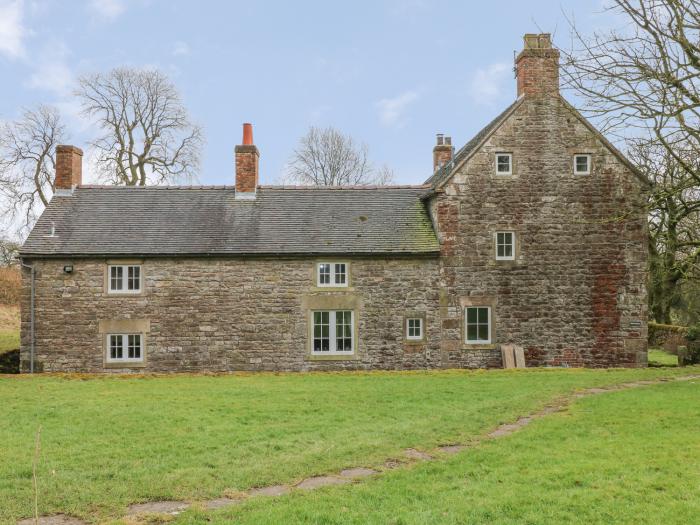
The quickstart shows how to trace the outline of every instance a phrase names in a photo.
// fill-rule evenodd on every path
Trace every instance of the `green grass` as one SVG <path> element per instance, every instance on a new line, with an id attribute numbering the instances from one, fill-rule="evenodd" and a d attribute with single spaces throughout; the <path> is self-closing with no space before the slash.
<path id="1" fill-rule="evenodd" d="M 32 515 L 32 461 L 36 431 L 41 426 L 41 455 L 38 469 L 40 514 L 66 513 L 94 521 L 121 515 L 129 503 L 147 500 L 166 499 L 196 500 L 221 496 L 224 491 L 280 483 L 291 483 L 310 475 L 334 472 L 349 466 L 381 464 L 386 457 L 399 456 L 406 447 L 431 448 L 444 443 L 468 441 L 499 424 L 538 409 L 555 398 L 581 388 L 608 385 L 631 380 L 692 373 L 690 369 L 661 368 L 637 370 L 544 370 L 471 372 L 453 371 L 402 373 L 271 374 L 213 376 L 115 377 L 0 376 L 0 396 L 3 416 L 0 425 L 0 523 Z M 696 447 L 695 440 L 685 446 Z"/>
<path id="2" fill-rule="evenodd" d="M 0 354 L 12 350 L 19 348 L 19 309 L 17 306 L 0 304 Z"/>
<path id="3" fill-rule="evenodd" d="M 208 514 L 191 511 L 181 517 L 176 523 L 199 524 L 237 523 L 242 524 L 437 524 L 485 523 L 494 524 L 558 524 L 562 523 L 599 524 L 678 524 L 697 523 L 700 515 L 700 443 L 697 438 L 700 425 L 700 381 L 671 383 L 590 397 L 578 401 L 565 412 L 548 416 L 507 437 L 483 443 L 456 456 L 385 474 L 357 485 L 320 489 L 312 493 L 298 493 L 272 500 L 252 499 L 240 506 Z"/>
<path id="4" fill-rule="evenodd" d="M 678 366 L 678 356 L 667 352 L 661 349 L 649 349 L 648 358 L 649 366 Z"/>
<path id="5" fill-rule="evenodd" d="M 19 348 L 19 333 L 16 331 L 8 331 L 0 330 L 0 354 L 12 350 Z"/>

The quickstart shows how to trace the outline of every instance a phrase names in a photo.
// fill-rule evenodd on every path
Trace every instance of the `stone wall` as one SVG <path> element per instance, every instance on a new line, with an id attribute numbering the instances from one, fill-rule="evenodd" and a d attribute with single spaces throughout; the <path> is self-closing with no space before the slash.
<path id="1" fill-rule="evenodd" d="M 643 183 L 622 163 L 558 96 L 526 97 L 507 120 L 471 158 L 461 166 L 430 204 L 441 247 L 441 344 L 445 366 L 500 366 L 498 344 L 513 343 L 525 347 L 527 365 L 578 366 L 646 366 L 647 311 L 645 281 L 647 251 L 646 238 L 646 216 L 642 205 Z M 496 344 L 475 347 L 463 345 L 463 307 L 467 304 L 492 305 Z M 499 229 L 516 232 L 516 261 L 495 261 L 494 233 Z M 513 153 L 513 176 L 495 176 L 495 153 Z M 591 154 L 593 171 L 591 175 L 573 175 L 573 154 Z"/>
<path id="2" fill-rule="evenodd" d="M 36 260 L 36 370 L 50 371 L 111 372 L 145 371 L 381 369 L 431 368 L 440 366 L 437 274 L 437 258 L 342 259 L 350 264 L 349 288 L 328 290 L 315 288 L 314 259 L 218 259 L 204 258 L 143 260 L 144 294 L 133 296 L 110 296 L 105 293 L 106 259 Z M 310 355 L 308 310 L 320 307 L 353 307 L 357 326 L 356 355 L 348 359 L 318 360 Z M 104 362 L 106 332 L 121 327 L 133 326 L 145 332 L 146 360 L 143 367 L 106 367 Z M 29 272 L 25 270 L 23 276 L 21 357 L 23 370 L 28 370 L 29 348 Z M 426 320 L 426 340 L 421 344 L 404 342 L 404 318 L 407 313 L 423 314 Z M 63 266 L 73 264 L 73 273 L 64 273 Z"/>

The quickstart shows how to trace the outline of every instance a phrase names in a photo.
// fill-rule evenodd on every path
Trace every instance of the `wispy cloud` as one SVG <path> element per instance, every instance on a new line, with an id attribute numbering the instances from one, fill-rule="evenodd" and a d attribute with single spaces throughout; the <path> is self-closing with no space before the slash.
<path id="1" fill-rule="evenodd" d="M 186 42 L 182 41 L 178 41 L 173 44 L 172 55 L 175 56 L 186 56 L 190 55 L 191 51 L 190 47 Z"/>
<path id="2" fill-rule="evenodd" d="M 505 63 L 495 63 L 483 68 L 477 69 L 472 79 L 470 87 L 470 94 L 475 103 L 489 105 L 498 101 L 504 94 L 504 85 L 512 70 L 512 65 Z"/>
<path id="3" fill-rule="evenodd" d="M 402 127 L 406 122 L 405 113 L 410 104 L 418 100 L 419 95 L 416 91 L 410 90 L 402 93 L 392 98 L 387 98 L 379 100 L 376 105 L 379 111 L 380 122 L 385 126 L 390 127 Z"/>
<path id="4" fill-rule="evenodd" d="M 29 88 L 39 89 L 50 92 L 60 96 L 65 96 L 69 94 L 74 80 L 74 75 L 67 62 L 69 51 L 66 45 L 61 41 L 52 41 L 45 44 L 37 57 L 33 60 L 34 70 L 26 84 Z"/>
<path id="5" fill-rule="evenodd" d="M 13 59 L 24 56 L 25 51 L 23 44 L 23 40 L 27 32 L 22 23 L 23 19 L 24 4 L 23 0 L 0 0 L 0 53 L 5 55 Z"/>
<path id="6" fill-rule="evenodd" d="M 120 16 L 126 10 L 126 6 L 123 0 L 90 0 L 88 7 L 96 16 L 109 21 L 113 20 Z"/>

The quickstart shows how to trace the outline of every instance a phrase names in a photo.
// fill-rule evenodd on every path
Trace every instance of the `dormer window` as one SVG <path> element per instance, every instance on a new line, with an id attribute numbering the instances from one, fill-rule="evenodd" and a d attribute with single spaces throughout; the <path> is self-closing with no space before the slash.
<path id="1" fill-rule="evenodd" d="M 512 153 L 496 153 L 496 175 L 512 175 Z"/>
<path id="2" fill-rule="evenodd" d="M 340 262 L 322 262 L 317 264 L 317 285 L 320 287 L 348 287 L 348 264 Z"/>
<path id="3" fill-rule="evenodd" d="M 591 173 L 591 155 L 587 154 L 578 154 L 574 156 L 574 174 L 579 175 L 587 175 Z"/>
<path id="4" fill-rule="evenodd" d="M 109 293 L 122 294 L 137 294 L 141 292 L 142 284 L 141 265 L 110 265 L 108 269 L 108 289 Z"/>

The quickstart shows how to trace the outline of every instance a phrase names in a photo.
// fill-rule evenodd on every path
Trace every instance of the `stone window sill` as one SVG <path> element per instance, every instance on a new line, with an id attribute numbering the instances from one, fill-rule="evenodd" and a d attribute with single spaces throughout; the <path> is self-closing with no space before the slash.
<path id="1" fill-rule="evenodd" d="M 496 344 L 462 344 L 462 350 L 496 350 L 499 346 Z"/>
<path id="2" fill-rule="evenodd" d="M 349 361 L 358 360 L 359 356 L 356 354 L 352 354 L 344 355 L 340 354 L 332 355 L 324 355 L 310 354 L 306 357 L 311 361 Z"/>
<path id="3" fill-rule="evenodd" d="M 147 366 L 145 362 L 137 363 L 133 363 L 125 362 L 123 363 L 111 362 L 109 363 L 104 363 L 104 368 L 109 369 L 141 369 Z"/>

